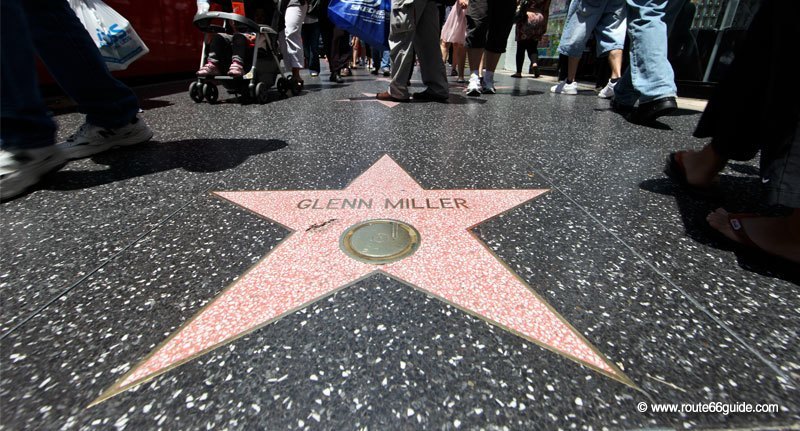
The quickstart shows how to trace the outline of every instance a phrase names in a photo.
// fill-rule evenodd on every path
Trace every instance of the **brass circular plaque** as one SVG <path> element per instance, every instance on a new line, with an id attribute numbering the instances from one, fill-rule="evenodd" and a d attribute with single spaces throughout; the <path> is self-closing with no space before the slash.
<path id="1" fill-rule="evenodd" d="M 412 226 L 400 221 L 384 219 L 366 221 L 350 227 L 342 234 L 340 241 L 340 247 L 347 255 L 362 262 L 379 265 L 397 261 L 413 254 L 420 245 L 420 236 L 417 230 Z"/>

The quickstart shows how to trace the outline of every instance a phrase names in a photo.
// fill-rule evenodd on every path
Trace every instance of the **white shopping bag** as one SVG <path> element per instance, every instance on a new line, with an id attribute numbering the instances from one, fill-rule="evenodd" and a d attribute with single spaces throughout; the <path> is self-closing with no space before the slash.
<path id="1" fill-rule="evenodd" d="M 110 70 L 124 70 L 137 59 L 150 51 L 126 19 L 100 0 L 69 0 L 71 6 L 94 41 L 107 65 Z"/>

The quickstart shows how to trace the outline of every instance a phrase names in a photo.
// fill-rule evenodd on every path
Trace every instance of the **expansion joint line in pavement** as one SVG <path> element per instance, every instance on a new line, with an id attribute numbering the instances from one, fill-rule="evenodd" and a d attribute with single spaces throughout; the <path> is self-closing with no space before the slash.
<path id="1" fill-rule="evenodd" d="M 722 321 L 688 292 L 677 284 L 671 278 L 661 271 L 642 254 L 637 249 L 630 245 L 607 227 L 605 223 L 594 215 L 586 208 L 566 193 L 538 169 L 530 164 L 530 169 L 551 185 L 551 188 L 561 194 L 565 197 L 609 234 L 658 275 L 667 283 L 684 296 L 693 305 L 723 329 L 785 381 L 787 385 L 793 385 L 794 379 L 782 370 L 774 363 L 765 357 L 759 350 L 754 347 L 735 331 Z"/>
<path id="2" fill-rule="evenodd" d="M 16 324 L 0 336 L 0 341 L 4 339 L 30 321 L 54 303 L 84 282 L 122 254 L 141 241 L 154 231 L 158 229 L 193 202 L 200 196 L 207 195 L 218 184 L 217 183 L 206 188 L 200 194 L 196 195 L 189 199 L 181 206 L 169 214 L 145 232 L 141 234 L 128 244 L 111 256 L 107 258 L 95 268 L 67 287 L 44 304 Z"/>

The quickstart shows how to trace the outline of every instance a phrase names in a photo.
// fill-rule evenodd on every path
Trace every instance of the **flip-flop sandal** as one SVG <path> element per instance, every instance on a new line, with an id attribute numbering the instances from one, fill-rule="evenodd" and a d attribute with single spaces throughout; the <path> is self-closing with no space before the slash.
<path id="1" fill-rule="evenodd" d="M 690 184 L 687 179 L 685 167 L 683 163 L 683 155 L 687 152 L 683 151 L 670 153 L 667 159 L 665 167 L 663 171 L 665 175 L 690 194 L 701 199 L 711 199 L 717 197 L 716 186 L 709 186 L 703 187 Z"/>

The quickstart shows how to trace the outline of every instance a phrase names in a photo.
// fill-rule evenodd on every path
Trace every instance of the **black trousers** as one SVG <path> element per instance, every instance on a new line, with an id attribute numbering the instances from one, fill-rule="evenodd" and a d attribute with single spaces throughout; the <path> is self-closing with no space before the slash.
<path id="1" fill-rule="evenodd" d="M 794 69 L 793 63 L 800 53 L 800 28 L 795 20 L 800 14 L 800 2 L 765 0 L 753 19 L 744 41 L 736 45 L 735 56 L 727 75 L 720 82 L 702 116 L 694 133 L 697 138 L 712 138 L 711 145 L 717 154 L 727 159 L 745 161 L 753 158 L 761 150 L 761 175 L 773 203 L 800 208 L 800 136 L 798 130 L 800 119 L 800 87 L 790 84 L 787 79 Z"/>
<path id="2" fill-rule="evenodd" d="M 323 11 L 320 15 L 319 22 L 323 43 L 323 49 L 328 61 L 331 73 L 338 72 L 349 63 L 352 53 L 352 48 L 350 45 L 350 36 L 348 32 L 339 28 L 335 27 L 328 17 L 327 12 L 329 1 L 323 1 L 320 5 Z"/>
<path id="3" fill-rule="evenodd" d="M 531 39 L 517 41 L 516 56 L 516 72 L 521 74 L 523 66 L 526 51 L 532 64 L 538 63 L 538 46 L 539 40 Z"/>

